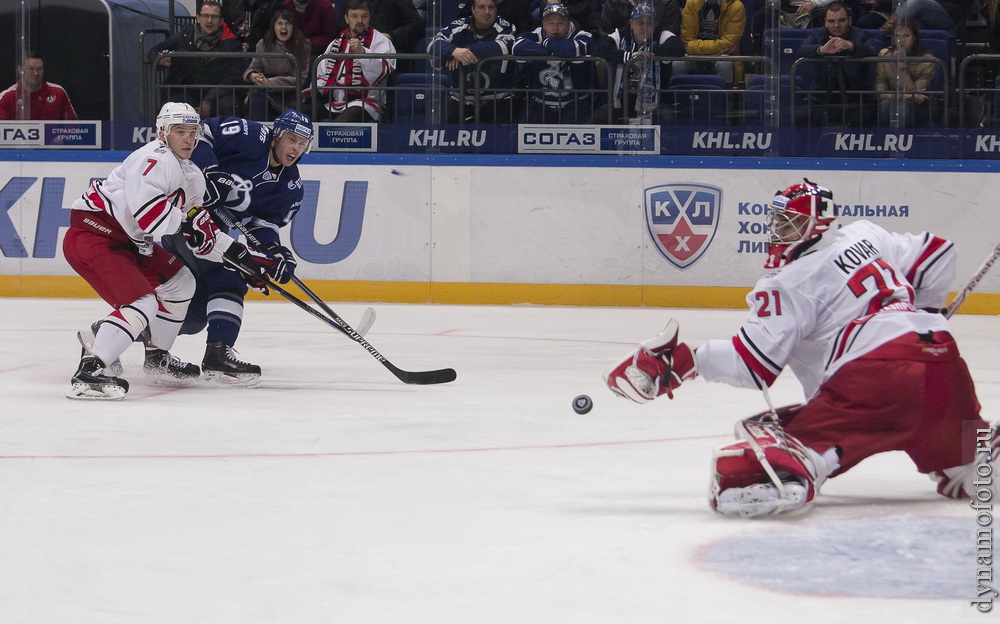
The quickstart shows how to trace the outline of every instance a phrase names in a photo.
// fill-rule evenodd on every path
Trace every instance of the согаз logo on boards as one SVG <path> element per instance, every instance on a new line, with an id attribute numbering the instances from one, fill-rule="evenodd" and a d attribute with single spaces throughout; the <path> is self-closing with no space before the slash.
<path id="1" fill-rule="evenodd" d="M 683 183 L 654 186 L 644 190 L 644 212 L 649 233 L 661 254 L 678 269 L 685 269 L 697 262 L 708 248 L 717 230 L 722 197 L 722 189 L 702 184 Z"/>

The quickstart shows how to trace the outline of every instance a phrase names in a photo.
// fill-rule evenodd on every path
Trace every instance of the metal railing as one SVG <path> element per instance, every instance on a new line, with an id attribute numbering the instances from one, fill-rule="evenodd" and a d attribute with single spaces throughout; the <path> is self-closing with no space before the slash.
<path id="1" fill-rule="evenodd" d="M 930 123 L 936 123 L 934 117 L 939 118 L 941 127 L 948 127 L 950 103 L 949 72 L 946 64 L 937 57 L 913 57 L 813 58 L 799 58 L 792 65 L 790 73 L 790 107 L 792 124 L 810 127 L 838 125 L 861 127 L 878 127 L 877 101 L 879 96 L 888 92 L 878 91 L 875 87 L 875 66 L 880 63 L 934 63 L 941 78 L 941 89 L 908 92 L 899 88 L 891 92 L 898 97 L 920 93 L 941 101 L 940 111 L 935 113 L 932 109 Z M 838 72 L 842 78 L 837 88 L 800 88 L 798 78 L 805 72 L 818 65 L 825 65 L 828 71 Z M 863 76 L 869 89 L 848 88 L 843 74 L 844 66 L 858 65 L 869 74 Z M 831 123 L 830 113 L 840 116 L 840 124 Z M 813 112 L 821 116 L 821 123 L 813 123 Z M 805 76 L 803 82 L 812 80 L 813 76 Z M 831 101 L 837 97 L 841 101 Z"/>

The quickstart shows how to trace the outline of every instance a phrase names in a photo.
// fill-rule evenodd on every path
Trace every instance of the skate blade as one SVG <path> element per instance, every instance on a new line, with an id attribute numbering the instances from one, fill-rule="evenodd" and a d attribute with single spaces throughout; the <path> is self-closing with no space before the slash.
<path id="1" fill-rule="evenodd" d="M 251 373 L 243 374 L 229 374 L 218 371 L 203 371 L 201 379 L 207 384 L 218 387 L 243 387 L 248 388 L 257 386 L 260 382 L 260 375 Z"/>
<path id="2" fill-rule="evenodd" d="M 74 382 L 69 393 L 65 396 L 70 399 L 79 400 L 103 400 L 108 401 L 121 400 L 125 397 L 127 390 L 119 386 L 109 384 L 105 385 L 93 386 L 89 384 Z"/>
<path id="3" fill-rule="evenodd" d="M 153 386 L 168 387 L 191 387 L 199 384 L 201 381 L 201 376 L 182 377 L 178 377 L 168 374 L 147 373 L 146 378 L 148 384 Z"/>

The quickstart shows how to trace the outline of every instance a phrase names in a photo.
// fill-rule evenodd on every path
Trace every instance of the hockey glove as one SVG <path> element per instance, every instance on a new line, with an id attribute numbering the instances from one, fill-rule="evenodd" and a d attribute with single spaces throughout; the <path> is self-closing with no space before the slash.
<path id="1" fill-rule="evenodd" d="M 273 258 L 276 264 L 275 268 L 269 274 L 272 280 L 280 284 L 286 284 L 293 276 L 297 262 L 290 249 L 276 242 L 272 242 L 265 247 L 265 251 Z"/>
<path id="2" fill-rule="evenodd" d="M 187 214 L 181 225 L 181 231 L 187 244 L 192 250 L 196 256 L 205 257 L 211 253 L 215 245 L 217 235 L 219 231 L 209 213 L 200 207 L 193 207 Z"/>
<path id="3" fill-rule="evenodd" d="M 673 399 L 673 390 L 680 386 L 683 381 L 695 378 L 697 374 L 693 352 L 686 344 L 677 342 L 678 324 L 673 318 L 660 334 L 641 343 L 638 349 L 615 366 L 605 377 L 605 382 L 614 393 L 639 403 L 649 402 L 661 395 L 666 394 L 669 398 Z"/>
<path id="4" fill-rule="evenodd" d="M 206 185 L 205 206 L 210 209 L 216 206 L 223 206 L 230 193 L 235 189 L 237 183 L 233 176 L 226 172 L 220 170 L 216 167 L 211 167 L 205 171 Z"/>
<path id="5" fill-rule="evenodd" d="M 240 273 L 251 288 L 268 294 L 268 277 L 276 265 L 275 261 L 265 255 L 252 250 L 239 243 L 235 242 L 223 253 L 228 264 L 232 265 Z"/>

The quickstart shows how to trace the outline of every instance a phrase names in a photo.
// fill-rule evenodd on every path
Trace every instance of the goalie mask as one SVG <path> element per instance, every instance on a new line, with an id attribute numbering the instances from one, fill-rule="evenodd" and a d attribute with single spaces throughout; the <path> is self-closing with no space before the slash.
<path id="1" fill-rule="evenodd" d="M 793 185 L 777 193 L 771 203 L 770 234 L 768 249 L 768 258 L 764 266 L 768 269 L 779 268 L 789 263 L 814 244 L 829 228 L 836 218 L 836 211 L 831 191 L 804 179 L 804 182 Z"/>

